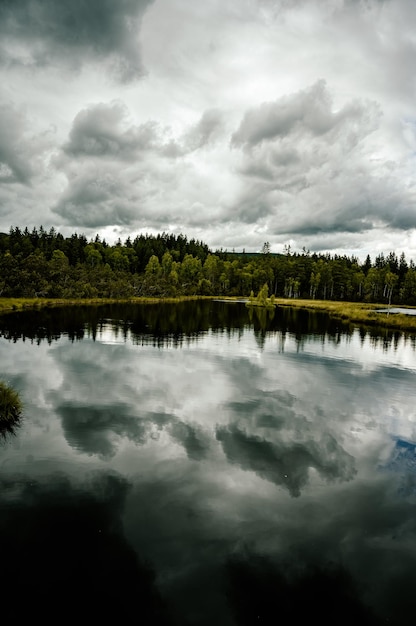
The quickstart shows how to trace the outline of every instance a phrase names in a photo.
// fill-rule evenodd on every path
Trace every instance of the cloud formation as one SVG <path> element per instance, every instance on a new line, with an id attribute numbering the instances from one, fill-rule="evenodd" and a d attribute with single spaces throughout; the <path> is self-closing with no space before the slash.
<path id="1" fill-rule="evenodd" d="M 396 164 L 377 158 L 374 144 L 382 115 L 377 102 L 355 100 L 348 102 L 339 110 L 335 110 L 329 90 L 324 81 L 319 81 L 307 89 L 261 105 L 247 111 L 232 138 L 232 146 L 242 151 L 241 175 L 247 180 L 238 204 L 242 220 L 248 222 L 262 218 L 268 221 L 274 234 L 281 232 L 288 234 L 311 235 L 321 232 L 345 232 L 356 233 L 371 230 L 381 221 L 385 226 L 400 229 L 416 227 L 416 214 L 410 210 L 414 200 L 414 190 L 401 190 Z"/>
<path id="2" fill-rule="evenodd" d="M 31 130 L 27 114 L 23 107 L 16 107 L 12 103 L 0 102 L 0 184 L 16 183 L 28 185 L 35 174 L 39 172 L 42 166 L 41 159 L 42 155 L 50 143 L 47 132 L 40 136 L 36 136 Z"/>
<path id="3" fill-rule="evenodd" d="M 144 71 L 137 39 L 141 18 L 152 0 L 121 0 L 115 4 L 109 0 L 92 0 L 87 3 L 82 0 L 74 0 L 70 5 L 64 4 L 58 0 L 3 0 L 0 4 L 0 32 L 4 42 L 0 54 L 0 61 L 6 65 L 17 65 L 43 67 L 60 65 L 73 70 L 79 69 L 85 61 L 105 62 L 115 78 L 122 82 L 129 81 L 143 75 Z"/>
<path id="4" fill-rule="evenodd" d="M 324 81 L 320 80 L 310 88 L 295 94 L 284 96 L 275 102 L 266 102 L 246 113 L 238 130 L 232 135 L 232 144 L 236 146 L 253 147 L 265 141 L 286 137 L 291 134 L 296 135 L 297 131 L 302 134 L 306 133 L 316 136 L 324 135 L 336 127 L 345 115 L 343 111 L 335 115 L 331 109 L 331 99 Z"/>
<path id="5" fill-rule="evenodd" d="M 128 126 L 124 123 L 127 115 L 125 107 L 119 101 L 106 105 L 102 103 L 78 113 L 73 123 L 68 142 L 63 149 L 66 154 L 72 157 L 109 157 L 115 159 L 129 160 L 137 156 L 139 152 L 148 150 L 153 146 L 156 138 L 155 123 L 148 122 L 138 127 Z"/>
<path id="6" fill-rule="evenodd" d="M 109 223 L 128 227 L 131 223 L 150 223 L 162 227 L 170 219 L 164 196 L 168 187 L 172 188 L 171 197 L 176 194 L 180 197 L 185 175 L 190 179 L 198 175 L 192 162 L 187 160 L 187 156 L 211 147 L 217 140 L 223 129 L 222 113 L 216 110 L 206 110 L 197 122 L 188 126 L 178 137 L 174 137 L 171 129 L 163 127 L 153 119 L 135 125 L 127 108 L 119 100 L 107 104 L 99 103 L 79 112 L 73 121 L 68 140 L 54 160 L 55 165 L 67 178 L 67 186 L 52 211 L 70 222 L 83 227 L 100 228 Z M 199 191 L 195 189 L 195 201 L 199 199 Z M 190 212 L 193 208 L 188 206 L 185 212 Z"/>
<path id="7" fill-rule="evenodd" d="M 118 238 L 150 231 L 182 232 L 205 241 L 212 248 L 260 250 L 266 239 L 277 253 L 289 243 L 293 249 L 357 253 L 362 257 L 395 249 L 416 256 L 416 230 L 414 161 L 416 152 L 416 123 L 413 111 L 415 82 L 413 69 L 416 46 L 412 31 L 416 10 L 411 0 L 336 0 L 330 2 L 281 0 L 207 1 L 203 6 L 181 0 L 138 0 L 75 2 L 65 6 L 57 0 L 0 1 L 0 78 L 4 87 L 0 125 L 0 229 L 7 231 L 11 224 L 52 227 Z"/>

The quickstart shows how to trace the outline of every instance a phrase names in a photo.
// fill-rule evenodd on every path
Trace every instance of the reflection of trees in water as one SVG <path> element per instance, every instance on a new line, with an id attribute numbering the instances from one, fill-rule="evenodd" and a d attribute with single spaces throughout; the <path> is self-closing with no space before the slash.
<path id="1" fill-rule="evenodd" d="M 197 300 L 188 302 L 147 304 L 120 304 L 97 306 L 83 306 L 44 308 L 37 311 L 21 311 L 0 317 L 0 336 L 13 341 L 29 339 L 38 343 L 43 341 L 52 342 L 65 335 L 71 341 L 81 340 L 85 337 L 96 339 L 105 330 L 109 330 L 120 339 L 131 339 L 134 343 L 161 346 L 178 346 L 186 342 L 194 341 L 199 334 L 209 331 L 216 332 L 240 333 L 245 329 L 254 331 L 261 348 L 268 336 L 277 334 L 284 337 L 286 333 L 292 333 L 300 346 L 307 336 L 315 336 L 322 341 L 339 342 L 342 336 L 352 336 L 353 326 L 332 319 L 324 313 L 315 312 L 287 307 L 278 307 L 270 311 L 257 307 L 253 310 L 246 307 L 244 303 Z M 383 332 L 383 342 L 397 341 L 397 334 Z M 370 335 L 374 338 L 374 329 L 369 329 Z"/>
<path id="2" fill-rule="evenodd" d="M 248 315 L 250 322 L 253 324 L 256 319 L 259 324 L 261 329 L 267 329 L 268 321 L 274 320 L 275 314 L 275 307 L 271 308 L 256 306 L 250 306 L 252 307 L 247 307 Z"/>
<path id="3" fill-rule="evenodd" d="M 110 329 L 116 336 L 126 339 L 130 337 L 139 341 L 143 338 L 154 338 L 163 341 L 163 337 L 180 339 L 184 336 L 191 337 L 197 333 L 217 328 L 233 328 L 246 325 L 246 311 L 240 309 L 240 315 L 235 316 L 236 308 L 231 311 L 229 306 L 223 304 L 216 307 L 209 301 L 191 301 L 174 304 L 167 303 L 132 305 L 75 306 L 71 307 L 43 308 L 37 311 L 16 312 L 0 318 L 0 335 L 9 340 L 29 339 L 38 342 L 46 340 L 50 343 L 64 335 L 72 341 L 81 339 L 87 336 L 95 339 L 105 329 Z"/>
<path id="4" fill-rule="evenodd" d="M 49 477 L 46 482 L 23 476 L 0 482 L 0 527 L 2 539 L 2 561 L 0 571 L 0 583 L 4 601 L 1 610 L 2 621 L 6 624 L 38 623 L 47 624 L 67 623 L 162 624 L 172 624 L 166 607 L 155 585 L 155 575 L 151 568 L 140 560 L 125 539 L 121 518 L 128 486 L 124 479 L 110 475 L 102 475 L 83 485 L 74 485 L 64 476 Z"/>

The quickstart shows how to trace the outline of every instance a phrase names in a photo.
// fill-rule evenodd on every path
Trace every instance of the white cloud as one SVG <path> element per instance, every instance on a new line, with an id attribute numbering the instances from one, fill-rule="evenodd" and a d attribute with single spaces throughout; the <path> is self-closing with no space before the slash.
<path id="1" fill-rule="evenodd" d="M 8 230 L 11 224 L 52 226 L 128 235 L 139 231 L 169 229 L 202 239 L 212 247 L 260 249 L 265 239 L 278 251 L 289 240 L 314 249 L 375 251 L 385 244 L 404 241 L 407 254 L 416 258 L 414 200 L 414 159 L 415 145 L 413 64 L 416 41 L 412 30 L 416 8 L 411 0 L 310 0 L 240 0 L 191 3 L 184 0 L 125 0 L 115 8 L 111 2 L 62 6 L 54 0 L 21 1 L 2 5 L 0 73 L 6 99 L 0 145 L 0 230 Z"/>

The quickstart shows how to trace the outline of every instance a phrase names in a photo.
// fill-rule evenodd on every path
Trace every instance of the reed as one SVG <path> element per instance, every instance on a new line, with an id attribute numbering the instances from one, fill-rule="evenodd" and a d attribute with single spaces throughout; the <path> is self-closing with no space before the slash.
<path id="1" fill-rule="evenodd" d="M 0 427 L 4 425 L 12 425 L 19 421 L 21 417 L 23 406 L 18 393 L 11 387 L 5 383 L 0 381 Z"/>

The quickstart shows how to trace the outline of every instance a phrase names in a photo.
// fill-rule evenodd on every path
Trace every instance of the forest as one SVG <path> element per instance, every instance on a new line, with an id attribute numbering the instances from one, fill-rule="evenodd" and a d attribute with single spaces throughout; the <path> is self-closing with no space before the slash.
<path id="1" fill-rule="evenodd" d="M 81 233 L 65 237 L 53 228 L 48 231 L 41 226 L 30 230 L 11 227 L 9 233 L 0 233 L 0 297 L 90 298 L 170 297 L 185 295 L 226 296 L 249 296 L 251 292 L 256 293 L 267 283 L 269 293 L 277 297 L 322 299 L 358 302 L 380 302 L 416 305 L 416 267 L 413 261 L 393 251 L 385 255 L 381 253 L 373 260 L 368 256 L 362 264 L 356 257 L 313 253 L 304 248 L 301 252 L 293 252 L 288 246 L 283 254 L 270 253 L 270 244 L 266 241 L 260 253 L 251 253 L 222 250 L 213 251 L 204 243 L 181 234 L 143 234 L 110 245 L 98 236 L 89 240 Z"/>

